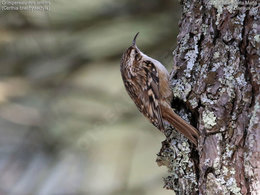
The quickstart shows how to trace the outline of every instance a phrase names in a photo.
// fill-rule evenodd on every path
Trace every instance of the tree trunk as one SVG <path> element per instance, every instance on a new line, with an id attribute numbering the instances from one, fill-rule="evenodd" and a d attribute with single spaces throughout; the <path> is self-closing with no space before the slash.
<path id="1" fill-rule="evenodd" d="M 174 98 L 172 105 L 181 116 L 188 120 L 201 132 L 198 149 L 192 148 L 184 137 L 173 131 L 166 133 L 166 138 L 157 159 L 157 164 L 167 166 L 171 175 L 165 178 L 165 187 L 173 190 L 178 194 L 205 194 L 209 195 L 234 194 L 250 194 L 255 195 L 260 194 L 260 116 L 260 95 L 259 91 L 260 75 L 260 51 L 259 47 L 260 43 L 260 7 L 258 1 L 213 1 L 195 1 L 183 0 L 182 5 L 183 9 L 177 47 L 173 53 L 174 57 L 173 69 L 171 76 Z"/>

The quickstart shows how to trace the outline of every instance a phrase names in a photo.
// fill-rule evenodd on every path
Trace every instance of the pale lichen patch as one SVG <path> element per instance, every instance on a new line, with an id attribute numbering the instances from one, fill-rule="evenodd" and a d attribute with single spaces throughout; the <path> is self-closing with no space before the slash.
<path id="1" fill-rule="evenodd" d="M 252 133 L 250 133 L 247 135 L 246 142 L 246 146 L 248 149 L 244 152 L 243 157 L 244 155 L 244 161 L 245 173 L 250 180 L 251 180 L 252 184 L 249 189 L 253 192 L 257 192 L 257 189 L 259 192 L 260 187 L 260 183 L 259 179 L 255 176 L 257 171 L 256 167 L 252 165 L 252 162 L 254 158 L 256 158 L 257 153 L 252 152 L 254 147 L 255 148 L 256 148 L 258 143 L 256 142 L 258 141 L 256 135 Z M 249 132 L 257 126 L 260 120 L 260 103 L 256 101 L 249 124 L 248 130 Z"/>
<path id="2" fill-rule="evenodd" d="M 213 165 L 214 171 L 215 169 L 215 174 L 219 175 L 220 173 L 220 158 L 218 157 L 214 159 Z"/>
<path id="3" fill-rule="evenodd" d="M 186 53 L 185 58 L 187 61 L 187 69 L 185 70 L 186 76 L 187 77 L 189 78 L 191 76 L 191 72 L 194 66 L 199 52 L 198 51 L 198 47 L 197 43 L 200 36 L 196 37 L 194 37 L 194 43 L 195 41 L 194 49 L 192 50 L 190 50 Z"/>
<path id="4" fill-rule="evenodd" d="M 236 195 L 241 195 L 241 190 L 237 185 L 235 177 L 236 172 L 234 168 L 228 162 L 228 158 L 229 160 L 232 156 L 234 152 L 234 146 L 229 144 L 227 144 L 225 150 L 224 154 L 223 154 L 222 158 L 217 161 L 215 161 L 213 165 L 217 179 L 215 180 L 221 183 L 224 190 L 225 191 L 221 191 L 226 193 L 223 194 L 228 194 L 228 192 L 231 192 Z"/>
<path id="5" fill-rule="evenodd" d="M 244 13 L 242 14 L 241 14 L 237 16 L 235 21 L 233 22 L 236 24 L 244 25 L 243 24 L 246 14 Z"/>
<path id="6" fill-rule="evenodd" d="M 259 120 L 260 122 L 259 110 L 260 112 L 260 103 L 258 102 L 256 102 L 252 115 L 251 120 L 250 118 L 249 129 L 252 128 L 253 124 L 254 126 Z M 252 144 L 253 146 L 253 143 Z"/>
<path id="7" fill-rule="evenodd" d="M 193 109 L 197 107 L 198 106 L 198 102 L 196 98 L 192 98 L 194 99 L 190 99 L 189 102 L 192 108 Z"/>
<path id="8" fill-rule="evenodd" d="M 257 6 L 255 7 L 250 8 L 249 14 L 255 17 L 256 16 L 258 16 L 259 12 L 258 11 L 258 7 Z M 257 1 L 256 0 L 256 2 L 257 2 Z"/>
<path id="9" fill-rule="evenodd" d="M 219 63 L 213 63 L 212 71 L 215 71 L 219 69 L 217 68 L 220 68 L 222 64 L 223 63 L 217 62 Z"/>
<path id="10" fill-rule="evenodd" d="M 231 158 L 232 154 L 233 156 L 234 150 L 234 146 L 229 144 L 227 144 L 225 150 L 225 152 L 223 156 L 223 159 Z"/>
<path id="11" fill-rule="evenodd" d="M 225 166 L 223 166 L 222 171 L 222 172 L 226 177 L 228 174 L 228 168 Z"/>
<path id="12" fill-rule="evenodd" d="M 157 160 L 158 165 L 164 165 L 168 167 L 168 171 L 172 174 L 171 175 L 164 179 L 165 183 L 165 188 L 172 189 L 173 189 L 177 192 L 182 192 L 186 191 L 187 193 L 190 192 L 194 191 L 195 186 L 197 186 L 197 182 L 196 175 L 194 171 L 194 163 L 190 158 L 191 149 L 187 139 L 181 134 L 175 131 L 172 131 L 170 135 L 168 135 L 168 141 L 169 145 L 163 145 L 162 149 L 163 148 L 158 155 Z M 186 188 L 183 188 L 182 182 L 189 183 L 193 185 L 190 185 L 190 189 Z"/>
<path id="13" fill-rule="evenodd" d="M 220 54 L 219 52 L 215 52 L 213 58 L 215 59 L 219 58 Z"/>
<path id="14" fill-rule="evenodd" d="M 206 34 L 207 33 L 208 25 L 204 24 L 202 24 L 202 30 L 203 34 Z"/>
<path id="15" fill-rule="evenodd" d="M 185 58 L 187 61 L 187 69 L 185 71 L 187 77 L 190 77 L 191 76 L 191 72 L 195 63 L 197 56 L 198 53 L 194 50 L 191 50 L 187 52 L 185 56 Z"/>
<path id="16" fill-rule="evenodd" d="M 224 194 L 229 194 L 229 192 L 231 192 L 236 195 L 241 195 L 241 190 L 237 185 L 235 177 L 235 169 L 230 167 L 226 165 L 225 156 L 222 160 L 222 162 L 220 162 L 220 159 L 214 161 L 213 167 L 215 171 L 215 180 L 214 182 L 218 183 L 218 186 L 221 186 L 221 192 Z"/>
<path id="17" fill-rule="evenodd" d="M 235 78 L 237 83 L 242 86 L 246 86 L 247 84 L 247 82 L 246 82 L 244 74 L 240 74 L 239 76 Z"/>
<path id="18" fill-rule="evenodd" d="M 215 124 L 216 126 L 216 116 L 213 114 L 215 113 L 207 110 L 203 112 L 202 116 L 203 122 L 206 128 L 212 128 Z"/>
<path id="19" fill-rule="evenodd" d="M 186 47 L 188 41 L 190 37 L 188 33 L 186 34 L 185 34 L 183 38 L 181 40 L 179 44 L 182 45 L 178 48 L 180 49 L 180 53 L 186 52 L 184 51 L 187 49 L 187 45 Z"/>
<path id="20" fill-rule="evenodd" d="M 207 176 L 207 183 L 206 181 L 207 192 L 211 194 L 222 194 L 223 192 L 227 192 L 227 190 L 223 184 L 223 181 L 218 178 L 215 177 L 214 174 L 210 173 Z"/>
<path id="21" fill-rule="evenodd" d="M 255 41 L 258 43 L 260 42 L 260 34 L 258 34 L 254 36 Z"/>
<path id="22" fill-rule="evenodd" d="M 179 98 L 185 101 L 187 100 L 187 97 L 191 90 L 191 86 L 187 81 L 185 77 L 184 77 L 180 80 L 173 80 L 172 83 L 172 89 L 174 96 Z"/>
<path id="23" fill-rule="evenodd" d="M 204 92 L 201 96 L 201 101 L 204 105 L 209 104 L 214 104 L 214 101 L 208 98 L 207 99 L 207 94 L 205 93 Z"/>
<path id="24" fill-rule="evenodd" d="M 217 10 L 217 16 L 216 25 L 220 24 L 219 23 L 220 16 L 223 12 L 224 9 L 228 10 L 231 14 L 232 13 L 234 9 L 235 11 L 238 6 L 238 3 L 240 3 L 236 0 L 210 0 L 209 3 L 209 5 L 213 5 Z"/>
<path id="25" fill-rule="evenodd" d="M 236 180 L 234 177 L 232 177 L 228 179 L 226 183 L 226 185 L 229 191 L 236 195 L 241 195 L 240 189 L 241 190 L 237 185 Z"/>

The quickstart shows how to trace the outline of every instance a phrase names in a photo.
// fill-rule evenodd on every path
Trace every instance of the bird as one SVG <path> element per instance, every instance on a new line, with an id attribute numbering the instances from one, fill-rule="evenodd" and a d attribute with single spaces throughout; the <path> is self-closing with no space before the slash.
<path id="1" fill-rule="evenodd" d="M 158 61 L 150 57 L 145 54 L 137 47 L 136 42 L 137 37 L 139 33 L 137 33 L 134 38 L 130 47 L 123 53 L 120 64 L 120 69 L 123 82 L 126 90 L 133 101 L 136 105 L 138 109 L 145 117 L 149 119 L 151 123 L 161 131 L 164 132 L 165 130 L 165 124 L 169 124 L 172 126 L 190 140 L 190 142 L 197 146 L 199 136 L 199 132 L 196 128 L 189 124 L 174 112 L 171 106 L 173 95 L 170 85 L 170 76 L 166 68 Z"/>

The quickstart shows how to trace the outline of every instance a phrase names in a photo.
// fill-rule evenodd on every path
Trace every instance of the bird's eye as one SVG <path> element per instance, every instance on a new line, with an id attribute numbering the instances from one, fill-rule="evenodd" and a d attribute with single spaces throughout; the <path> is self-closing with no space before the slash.
<path id="1" fill-rule="evenodd" d="M 141 59 L 141 56 L 139 52 L 135 49 L 134 48 L 135 60 L 138 61 Z"/>
<path id="2" fill-rule="evenodd" d="M 135 60 L 137 61 L 141 60 L 141 57 L 140 53 L 137 52 L 135 55 Z"/>

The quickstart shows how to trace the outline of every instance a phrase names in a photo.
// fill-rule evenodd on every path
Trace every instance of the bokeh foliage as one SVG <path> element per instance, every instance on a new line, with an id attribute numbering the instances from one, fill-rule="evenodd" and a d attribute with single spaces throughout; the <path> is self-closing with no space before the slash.
<path id="1" fill-rule="evenodd" d="M 157 168 L 154 155 L 158 150 L 163 137 L 137 110 L 126 93 L 122 83 L 119 68 L 120 58 L 124 50 L 129 46 L 134 35 L 139 32 L 138 45 L 147 54 L 163 62 L 170 71 L 172 59 L 171 53 L 175 46 L 180 8 L 177 2 L 172 0 L 146 0 L 142 1 L 118 0 L 57 0 L 51 2 L 50 11 L 0 11 L 0 162 L 0 194 L 24 195 L 35 194 L 47 195 L 58 194 L 141 194 L 173 194 L 162 189 L 162 183 L 161 178 L 165 170 Z"/>

